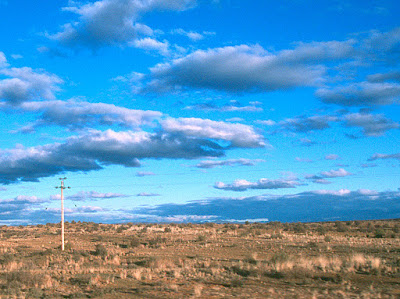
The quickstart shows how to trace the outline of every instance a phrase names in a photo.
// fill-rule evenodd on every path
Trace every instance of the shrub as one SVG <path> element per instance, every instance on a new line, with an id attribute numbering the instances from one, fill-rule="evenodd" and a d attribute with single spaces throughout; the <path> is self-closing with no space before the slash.
<path id="1" fill-rule="evenodd" d="M 156 236 L 158 237 L 149 240 L 148 243 L 150 247 L 157 247 L 161 244 L 166 242 L 166 238 L 161 238 L 160 236 Z"/>
<path id="2" fill-rule="evenodd" d="M 73 246 L 72 242 L 66 242 L 64 246 L 64 249 L 68 251 L 70 251 L 73 247 Z"/>
<path id="3" fill-rule="evenodd" d="M 380 229 L 377 229 L 375 232 L 375 236 L 373 237 L 378 238 L 384 238 L 385 234 L 384 230 Z"/>
<path id="4" fill-rule="evenodd" d="M 116 231 L 118 233 L 122 233 L 126 228 L 125 227 L 121 225 L 121 226 L 118 227 Z"/>
<path id="5" fill-rule="evenodd" d="M 130 241 L 130 247 L 134 248 L 140 246 L 141 243 L 140 242 L 139 238 L 135 237 L 133 237 Z"/>
<path id="6" fill-rule="evenodd" d="M 319 227 L 318 225 L 317 232 L 321 235 L 325 235 L 327 232 L 327 228 L 326 230 L 325 226 L 321 225 Z"/>
<path id="7" fill-rule="evenodd" d="M 253 276 L 257 276 L 257 274 L 256 270 L 250 270 L 241 268 L 243 267 L 236 266 L 232 266 L 231 269 L 234 273 L 243 277 Z"/>
<path id="8" fill-rule="evenodd" d="M 306 229 L 304 224 L 300 223 L 295 223 L 293 229 L 294 232 L 297 233 L 306 233 Z"/>
<path id="9" fill-rule="evenodd" d="M 336 220 L 335 225 L 337 232 L 344 232 L 348 231 L 348 228 L 343 222 L 337 221 Z"/>
<path id="10" fill-rule="evenodd" d="M 198 235 L 197 240 L 197 242 L 205 242 L 206 241 L 206 237 L 203 235 Z"/>
<path id="11" fill-rule="evenodd" d="M 289 258 L 289 256 L 284 252 L 279 252 L 277 253 L 276 253 L 271 257 L 270 262 L 271 264 L 275 264 L 282 263 L 288 260 Z"/>
<path id="12" fill-rule="evenodd" d="M 101 244 L 97 244 L 96 247 L 94 254 L 95 255 L 103 257 L 107 256 L 108 253 L 106 248 L 105 246 Z"/>
<path id="13" fill-rule="evenodd" d="M 11 288 L 15 288 L 28 287 L 28 288 L 40 286 L 42 284 L 44 276 L 43 274 L 33 273 L 31 271 L 25 270 L 16 270 L 18 271 L 14 271 L 7 273 L 6 277 L 6 281 L 7 287 Z"/>

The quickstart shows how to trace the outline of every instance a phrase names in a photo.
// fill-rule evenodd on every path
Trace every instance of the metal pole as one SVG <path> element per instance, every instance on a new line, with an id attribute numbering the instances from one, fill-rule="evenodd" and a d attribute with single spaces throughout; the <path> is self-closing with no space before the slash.
<path id="1" fill-rule="evenodd" d="M 61 181 L 61 186 L 55 188 L 60 188 L 61 190 L 61 242 L 62 242 L 61 246 L 61 250 L 64 251 L 65 247 L 64 240 L 64 199 L 63 190 L 71 187 L 65 187 L 64 184 L 64 180 L 68 178 L 65 177 L 63 178 L 59 178 Z"/>
<path id="2" fill-rule="evenodd" d="M 62 178 L 61 181 L 61 236 L 62 242 L 61 249 L 63 252 L 65 247 L 64 244 L 64 206 L 63 195 L 64 183 Z"/>

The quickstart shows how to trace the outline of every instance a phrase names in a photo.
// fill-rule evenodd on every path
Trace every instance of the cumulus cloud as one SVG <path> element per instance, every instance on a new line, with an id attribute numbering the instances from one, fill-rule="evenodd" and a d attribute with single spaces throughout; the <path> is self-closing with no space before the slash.
<path id="1" fill-rule="evenodd" d="M 154 120 L 162 116 L 162 112 L 152 111 L 135 110 L 104 103 L 91 103 L 83 101 L 70 100 L 70 101 L 58 101 L 27 102 L 20 105 L 20 109 L 30 112 L 37 112 L 42 113 L 36 122 L 30 125 L 31 130 L 39 126 L 57 125 L 67 127 L 70 129 L 77 129 L 99 125 L 111 125 L 115 124 L 127 128 L 133 128 L 147 125 L 151 125 Z"/>
<path id="2" fill-rule="evenodd" d="M 48 201 L 34 196 L 19 195 L 14 198 L 8 199 L 0 199 L 0 215 L 3 219 L 13 215 L 21 213 L 25 213 L 31 211 L 33 208 L 38 207 L 43 203 Z"/>
<path id="3" fill-rule="evenodd" d="M 162 128 L 167 132 L 183 134 L 188 137 L 203 138 L 208 138 L 232 142 L 231 143 L 231 147 L 240 147 L 249 148 L 264 147 L 265 145 L 263 136 L 255 132 L 251 126 L 240 124 L 235 124 L 218 121 L 213 121 L 208 119 L 192 118 L 169 118 L 161 121 Z"/>
<path id="4" fill-rule="evenodd" d="M 275 189 L 290 188 L 294 188 L 297 186 L 301 185 L 298 180 L 292 179 L 282 179 L 272 180 L 263 178 L 255 182 L 250 182 L 246 180 L 236 180 L 231 184 L 226 184 L 222 182 L 216 182 L 213 188 L 229 191 L 245 191 L 249 189 Z"/>
<path id="5" fill-rule="evenodd" d="M 201 40 L 205 38 L 205 36 L 215 35 L 215 33 L 214 32 L 210 32 L 204 31 L 201 33 L 196 32 L 192 31 L 187 31 L 181 28 L 179 28 L 177 29 L 171 30 L 171 33 L 174 34 L 185 36 L 191 40 L 191 41 L 196 42 Z"/>
<path id="6" fill-rule="evenodd" d="M 0 175 L 1 173 L 0 183 L 5 184 L 14 183 L 20 181 L 38 181 L 39 178 L 49 176 L 67 171 L 86 171 L 100 169 L 101 167 L 92 159 L 87 159 L 74 155 L 65 155 L 62 150 L 62 145 L 58 144 L 52 144 L 54 145 L 49 145 L 26 148 L 19 146 L 13 149 L 5 150 L 0 150 Z"/>
<path id="7" fill-rule="evenodd" d="M 388 105 L 395 103 L 397 103 L 400 96 L 400 84 L 383 82 L 384 83 L 363 82 L 355 83 L 343 86 L 338 86 L 331 88 L 322 88 L 316 91 L 316 96 L 320 98 L 324 103 L 335 104 L 345 106 L 365 106 Z"/>
<path id="8" fill-rule="evenodd" d="M 140 171 L 136 173 L 137 178 L 138 177 L 151 176 L 155 175 L 156 174 L 152 172 Z"/>
<path id="9" fill-rule="evenodd" d="M 314 181 L 312 182 L 319 184 L 331 184 L 332 182 L 322 178 L 316 178 L 312 180 Z"/>
<path id="10" fill-rule="evenodd" d="M 205 50 L 198 50 L 184 57 L 176 59 L 170 62 L 159 64 L 150 69 L 151 73 L 146 78 L 148 82 L 142 91 L 160 92 L 178 90 L 185 88 L 194 88 L 229 91 L 234 92 L 265 92 L 302 86 L 314 86 L 321 81 L 325 71 L 325 67 L 309 62 L 316 62 L 311 53 L 307 54 L 302 50 L 298 50 L 302 53 L 286 51 L 275 54 L 269 53 L 260 46 L 239 45 Z M 320 59 L 327 59 L 328 54 Z"/>
<path id="11" fill-rule="evenodd" d="M 377 114 L 375 115 L 367 113 L 352 113 L 344 116 L 344 122 L 347 127 L 359 127 L 363 129 L 363 134 L 366 136 L 381 136 L 387 131 L 391 129 L 397 129 L 400 127 L 399 123 L 398 123 L 386 118 L 383 114 Z"/>
<path id="12" fill-rule="evenodd" d="M 309 158 L 305 158 L 297 157 L 296 156 L 295 161 L 300 162 L 311 163 L 315 161 Z"/>
<path id="13" fill-rule="evenodd" d="M 131 131 L 117 132 L 112 130 L 100 131 L 92 131 L 86 134 L 70 137 L 63 143 L 57 143 L 27 148 L 18 146 L 13 149 L 0 150 L 0 183 L 7 184 L 23 181 L 36 181 L 40 178 L 50 176 L 68 171 L 89 171 L 102 169 L 104 165 L 114 164 L 129 167 L 140 167 L 139 159 L 157 159 L 161 158 L 172 159 L 192 159 L 208 157 L 219 157 L 224 155 L 225 150 L 231 148 L 221 146 L 218 141 L 231 141 L 235 146 L 248 147 L 260 146 L 259 136 L 254 134 L 255 140 L 250 140 L 246 136 L 240 143 L 236 139 L 240 136 L 233 136 L 231 131 L 218 133 L 215 126 L 212 131 L 207 134 L 197 132 L 197 128 L 192 132 L 167 132 L 152 133 L 141 131 Z M 248 128 L 244 128 L 246 133 Z"/>
<path id="14" fill-rule="evenodd" d="M 353 191 L 346 189 L 339 190 L 317 190 L 287 195 L 261 195 L 249 197 L 220 197 L 188 202 L 183 204 L 169 203 L 156 206 L 114 210 L 93 206 L 85 206 L 66 210 L 66 214 L 78 221 L 92 221 L 105 223 L 128 222 L 200 222 L 209 221 L 226 222 L 233 219 L 239 222 L 246 221 L 256 221 L 260 219 L 285 222 L 309 222 L 347 220 L 388 219 L 400 218 L 400 194 L 399 190 L 379 192 L 374 190 L 364 189 Z M 0 200 L 0 207 L 1 223 L 17 225 L 22 224 L 35 224 L 59 221 L 60 209 L 42 209 L 35 203 L 29 203 L 23 202 L 16 204 L 12 207 Z"/>
<path id="15" fill-rule="evenodd" d="M 316 194 L 321 195 L 326 195 L 343 196 L 348 195 L 352 192 L 350 190 L 346 189 L 342 189 L 338 190 L 320 190 L 312 191 L 310 192 Z"/>
<path id="16" fill-rule="evenodd" d="M 4 53 L 0 51 L 0 68 L 2 68 L 8 66 L 7 59 Z"/>
<path id="17" fill-rule="evenodd" d="M 313 146 L 319 143 L 315 141 L 308 138 L 301 138 L 293 142 L 293 144 L 301 146 L 305 146 L 308 147 Z"/>
<path id="18" fill-rule="evenodd" d="M 136 195 L 139 197 L 155 197 L 160 196 L 160 194 L 152 193 L 142 192 Z"/>
<path id="19" fill-rule="evenodd" d="M 59 91 L 60 89 L 59 85 L 64 81 L 54 74 L 50 74 L 42 70 L 34 70 L 28 67 L 23 67 L 21 68 L 6 68 L 0 69 L 0 75 L 7 77 L 4 79 L 0 79 L 0 100 L 12 105 L 17 105 L 23 102 L 35 100 L 53 100 L 55 97 L 55 92 Z"/>
<path id="20" fill-rule="evenodd" d="M 238 101 L 234 100 L 236 101 L 230 101 L 230 103 L 229 104 L 219 105 L 213 101 L 206 102 L 202 103 L 199 103 L 185 107 L 185 109 L 192 110 L 214 111 L 229 112 L 258 112 L 263 111 L 263 107 L 260 107 L 261 102 L 252 102 L 248 104 L 250 105 L 243 105 Z"/>
<path id="21" fill-rule="evenodd" d="M 294 118 L 286 119 L 278 123 L 278 124 L 282 129 L 291 131 L 296 132 L 307 132 L 317 130 L 322 130 L 330 128 L 330 122 L 335 122 L 339 120 L 337 116 L 323 115 L 319 115 L 315 116 L 302 116 Z"/>
<path id="22" fill-rule="evenodd" d="M 165 56 L 169 55 L 169 48 L 170 46 L 168 41 L 165 41 L 161 42 L 155 39 L 149 37 L 145 37 L 147 38 L 136 39 L 128 44 L 136 48 L 142 49 L 148 51 L 155 51 L 159 53 L 161 55 Z"/>
<path id="23" fill-rule="evenodd" d="M 199 201 L 194 201 L 183 204 L 166 204 L 127 211 L 134 218 L 136 214 L 141 214 L 148 219 L 171 217 L 175 215 L 188 215 L 189 221 L 191 215 L 207 217 L 213 216 L 213 221 L 224 222 L 234 218 L 239 222 L 244 220 L 265 219 L 271 221 L 294 222 L 306 222 L 348 220 L 387 219 L 398 218 L 400 214 L 400 193 L 396 191 L 379 192 L 372 190 L 361 189 L 354 191 L 343 189 L 341 190 L 318 190 L 287 195 L 264 195 L 249 197 L 231 197 L 211 198 Z M 208 221 L 199 217 L 198 221 Z"/>
<path id="24" fill-rule="evenodd" d="M 326 171 L 320 172 L 319 174 L 315 175 L 306 175 L 305 178 L 308 179 L 312 180 L 315 183 L 324 184 L 328 184 L 331 183 L 325 179 L 330 178 L 344 177 L 352 175 L 353 174 L 349 172 L 342 168 L 339 168 L 341 169 Z"/>
<path id="25" fill-rule="evenodd" d="M 23 57 L 23 56 L 19 54 L 12 54 L 11 57 L 15 60 L 24 58 Z"/>
<path id="26" fill-rule="evenodd" d="M 391 129 L 396 129 L 400 126 L 398 123 L 386 118 L 383 114 L 372 114 L 361 110 L 361 112 L 355 113 L 350 113 L 347 111 L 330 115 L 299 116 L 297 117 L 285 119 L 279 122 L 267 122 L 266 124 L 273 125 L 278 128 L 271 133 L 276 133 L 280 131 L 288 131 L 296 133 L 306 133 L 311 131 L 315 131 L 329 129 L 332 123 L 338 123 L 342 124 L 346 127 L 352 127 L 361 128 L 363 136 L 372 137 L 381 136 Z M 260 120 L 258 123 L 262 123 Z"/>
<path id="27" fill-rule="evenodd" d="M 208 160 L 202 161 L 194 166 L 198 168 L 209 169 L 221 166 L 233 166 L 237 165 L 242 166 L 253 166 L 257 163 L 262 162 L 264 162 L 264 160 L 256 159 L 248 159 L 240 158 L 242 159 L 238 159 L 218 160 Z"/>
<path id="28" fill-rule="evenodd" d="M 79 206 L 81 207 L 76 207 L 72 209 L 69 208 L 65 209 L 65 214 L 70 215 L 82 215 L 95 213 L 99 213 L 107 211 L 108 210 L 98 206 Z M 100 217 L 98 218 L 101 218 L 101 216 L 99 215 Z"/>
<path id="29" fill-rule="evenodd" d="M 344 169 L 342 168 L 341 168 L 337 170 L 324 171 L 326 172 L 321 172 L 321 176 L 324 178 L 328 178 L 343 177 L 351 175 L 353 175 Z"/>
<path id="30" fill-rule="evenodd" d="M 102 199 L 112 199 L 116 198 L 127 197 L 128 195 L 117 193 L 100 193 L 96 191 L 81 191 L 76 194 L 67 196 L 66 199 L 68 199 L 76 201 L 97 200 Z"/>
<path id="31" fill-rule="evenodd" d="M 387 154 L 375 153 L 373 156 L 368 159 L 368 161 L 372 161 L 380 159 L 393 159 L 400 160 L 400 153 L 391 154 Z"/>
<path id="32" fill-rule="evenodd" d="M 325 159 L 328 160 L 337 160 L 341 158 L 336 154 L 329 154 L 325 156 Z"/>
<path id="33" fill-rule="evenodd" d="M 367 78 L 369 82 L 378 83 L 376 82 L 380 83 L 388 81 L 400 82 L 400 72 L 398 71 L 392 71 L 394 72 L 382 73 L 370 75 Z"/>
<path id="34" fill-rule="evenodd" d="M 255 122 L 262 125 L 271 126 L 275 126 L 277 123 L 275 121 L 271 120 L 258 120 Z"/>
<path id="35" fill-rule="evenodd" d="M 387 32 L 381 32 L 377 30 L 374 30 L 369 33 L 369 36 L 362 41 L 362 47 L 364 50 L 364 54 L 367 59 L 383 63 L 391 66 L 398 65 L 400 56 L 400 27 L 399 27 Z"/>
<path id="36" fill-rule="evenodd" d="M 193 7 L 197 4 L 195 0 L 148 0 L 144 1 L 138 0 L 102 0 L 81 5 L 72 2 L 70 6 L 62 9 L 78 15 L 78 20 L 64 24 L 62 30 L 54 34 L 47 34 L 48 38 L 58 41 L 62 44 L 69 47 L 87 47 L 92 49 L 96 49 L 103 46 L 112 45 L 125 44 L 133 40 L 141 33 L 151 33 L 148 26 L 144 27 L 143 24 L 136 26 L 138 19 L 144 14 L 151 11 L 182 11 Z"/>

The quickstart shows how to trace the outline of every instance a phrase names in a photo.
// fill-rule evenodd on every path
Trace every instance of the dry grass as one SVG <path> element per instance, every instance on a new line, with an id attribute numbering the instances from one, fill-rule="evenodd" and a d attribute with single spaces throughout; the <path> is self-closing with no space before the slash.
<path id="1" fill-rule="evenodd" d="M 0 298 L 219 298 L 232 296 L 258 298 L 394 298 L 400 297 L 400 241 L 399 234 L 400 220 L 388 221 L 371 221 L 294 224 L 271 223 L 265 224 L 188 224 L 150 225 L 138 224 L 110 225 L 90 223 L 66 223 L 66 249 L 63 253 L 59 247 L 59 224 L 21 227 L 0 227 Z"/>

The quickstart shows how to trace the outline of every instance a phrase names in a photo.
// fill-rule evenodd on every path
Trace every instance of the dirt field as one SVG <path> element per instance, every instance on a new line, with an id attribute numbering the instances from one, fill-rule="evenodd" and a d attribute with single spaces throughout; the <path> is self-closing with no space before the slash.
<path id="1" fill-rule="evenodd" d="M 400 220 L 385 221 L 355 221 L 322 223 L 212 224 L 132 224 L 114 225 L 90 223 L 66 223 L 66 251 L 60 251 L 60 223 L 35 226 L 0 227 L 0 298 L 217 298 L 228 297 L 251 298 L 400 298 Z"/>

